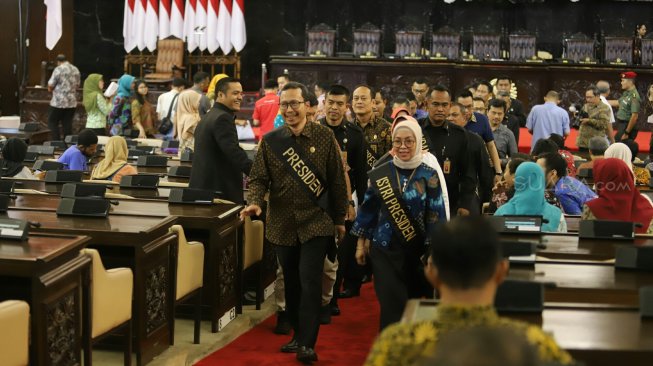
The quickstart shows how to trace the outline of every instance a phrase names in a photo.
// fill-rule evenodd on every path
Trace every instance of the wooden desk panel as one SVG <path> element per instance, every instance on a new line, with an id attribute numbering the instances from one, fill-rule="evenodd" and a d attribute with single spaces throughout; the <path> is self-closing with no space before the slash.
<path id="1" fill-rule="evenodd" d="M 585 303 L 615 305 L 621 305 L 637 309 L 639 305 L 639 287 L 653 285 L 653 273 L 649 272 L 615 269 L 613 265 L 592 265 L 572 264 L 536 263 L 534 267 L 522 266 L 511 266 L 508 277 L 510 279 L 541 282 L 548 284 L 545 288 L 545 302 L 574 303 Z"/>
<path id="2" fill-rule="evenodd" d="M 50 140 L 50 129 L 44 128 L 38 131 L 30 132 L 21 131 L 17 129 L 11 128 L 0 128 L 0 134 L 8 138 L 15 137 L 24 140 L 28 145 L 32 145 L 41 144 L 45 141 Z"/>
<path id="3" fill-rule="evenodd" d="M 208 311 L 208 317 L 212 322 L 212 330 L 217 331 L 219 318 L 235 306 L 238 300 L 238 285 L 241 273 L 237 271 L 239 258 L 240 232 L 241 223 L 238 216 L 241 206 L 233 204 L 200 205 L 170 204 L 166 202 L 154 200 L 130 199 L 120 199 L 118 205 L 112 205 L 110 214 L 110 218 L 118 222 L 129 221 L 132 216 L 143 216 L 154 218 L 175 217 L 177 223 L 183 226 L 189 240 L 197 240 L 205 244 L 205 264 L 203 302 Z M 16 199 L 11 200 L 9 206 L 13 209 L 23 211 L 44 211 L 55 212 L 60 200 L 59 196 L 51 195 L 17 195 Z M 75 222 L 79 219 L 97 220 L 93 218 L 75 218 Z M 120 215 L 124 217 L 119 220 Z"/>
<path id="4" fill-rule="evenodd" d="M 168 229 L 175 221 L 175 217 L 144 217 L 113 215 L 106 218 L 95 218 L 58 216 L 53 212 L 19 210 L 9 209 L 5 217 L 41 223 L 40 227 L 32 230 L 37 232 L 86 235 L 90 237 L 88 245 L 98 249 L 107 268 L 127 266 L 134 270 L 134 300 L 133 315 L 138 365 L 145 364 L 169 347 L 170 335 L 170 328 L 168 323 L 172 316 L 172 287 L 175 281 L 170 278 L 171 268 L 170 248 L 177 239 L 175 234 L 169 234 Z"/>
<path id="5" fill-rule="evenodd" d="M 653 355 L 653 319 L 641 319 L 637 311 L 607 310 L 550 309 L 546 308 L 541 314 L 534 315 L 516 314 L 507 314 L 503 316 L 533 323 L 542 327 L 544 331 L 550 333 L 561 347 L 570 352 L 573 357 L 589 366 L 612 366 L 617 365 L 642 366 L 649 365 Z M 408 301 L 401 322 L 408 322 L 424 320 L 431 318 L 436 307 L 435 300 L 420 300 L 414 299 Z"/>
<path id="6" fill-rule="evenodd" d="M 89 274 L 90 258 L 78 252 L 88 244 L 90 238 L 81 236 L 30 234 L 27 241 L 15 241 L 0 239 L 0 300 L 21 298 L 29 303 L 31 316 L 30 320 L 31 332 L 30 360 L 32 365 L 81 365 L 82 312 L 88 315 L 88 304 L 84 303 L 82 308 L 82 285 Z"/>

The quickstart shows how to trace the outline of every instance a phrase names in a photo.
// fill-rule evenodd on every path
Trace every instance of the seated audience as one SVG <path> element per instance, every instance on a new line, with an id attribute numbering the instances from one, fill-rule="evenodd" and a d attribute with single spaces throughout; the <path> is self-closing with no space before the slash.
<path id="1" fill-rule="evenodd" d="M 199 109 L 199 103 L 202 95 L 192 91 L 184 91 L 179 96 L 179 100 L 177 103 L 177 110 L 174 118 L 176 129 L 176 134 L 179 141 L 179 157 L 187 149 L 194 151 L 194 132 L 200 120 Z"/>
<path id="2" fill-rule="evenodd" d="M 650 172 L 645 168 L 634 166 L 633 162 L 638 151 L 638 146 L 631 140 L 627 140 L 613 144 L 605 151 L 604 158 L 616 158 L 624 161 L 635 177 L 636 184 L 643 185 L 648 185 L 650 180 Z"/>
<path id="3" fill-rule="evenodd" d="M 624 161 L 619 159 L 607 157 L 596 162 L 593 170 L 595 186 L 599 197 L 584 203 L 581 219 L 586 220 L 631 221 L 642 225 L 634 227 L 637 233 L 653 234 L 653 206 L 650 200 L 639 192 L 634 185 L 632 173 Z"/>
<path id="4" fill-rule="evenodd" d="M 103 75 L 99 74 L 90 74 L 84 82 L 83 89 L 83 104 L 87 114 L 86 128 L 93 129 L 97 135 L 106 135 L 107 117 L 111 109 L 112 105 L 109 98 L 106 98 L 103 93 L 104 85 Z"/>
<path id="5" fill-rule="evenodd" d="M 538 158 L 537 163 L 544 169 L 547 189 L 552 190 L 559 201 L 560 201 L 564 214 L 577 215 L 581 214 L 583 203 L 596 197 L 596 195 L 591 189 L 581 182 L 574 178 L 567 175 L 567 164 L 564 158 L 557 153 L 547 153 Z"/>
<path id="6" fill-rule="evenodd" d="M 552 141 L 557 145 L 558 149 L 558 153 L 566 160 L 567 164 L 567 174 L 572 177 L 576 177 L 577 171 L 575 164 L 575 160 L 573 155 L 565 146 L 565 138 L 558 134 L 552 133 L 548 139 Z"/>
<path id="7" fill-rule="evenodd" d="M 531 157 L 536 158 L 541 155 L 548 153 L 557 153 L 559 149 L 557 144 L 553 141 L 549 139 L 540 139 L 534 146 L 531 152 Z"/>
<path id="8" fill-rule="evenodd" d="M 122 177 L 126 175 L 134 175 L 138 173 L 136 168 L 127 163 L 128 149 L 125 139 L 120 136 L 113 136 L 108 140 L 104 150 L 105 158 L 96 165 L 91 174 L 91 179 L 96 180 L 111 180 L 117 183 L 119 183 Z"/>
<path id="9" fill-rule="evenodd" d="M 511 329 L 527 338 L 530 343 L 537 349 L 539 359 L 544 362 L 556 362 L 560 364 L 572 364 L 573 360 L 570 355 L 556 344 L 553 338 L 537 326 L 523 322 L 500 317 L 493 306 L 497 288 L 507 275 L 508 267 L 508 260 L 503 258 L 498 235 L 489 222 L 481 216 L 457 217 L 448 223 L 439 226 L 431 237 L 430 256 L 424 272 L 428 280 L 437 290 L 440 295 L 440 304 L 434 308 L 431 319 L 391 325 L 382 332 L 373 345 L 365 365 L 375 366 L 392 365 L 413 365 L 425 356 L 429 356 L 440 349 L 440 339 L 446 336 L 449 332 L 481 326 L 492 328 Z"/>
<path id="10" fill-rule="evenodd" d="M 77 144 L 71 146 L 59 157 L 58 161 L 64 164 L 64 170 L 78 170 L 87 171 L 88 159 L 92 157 L 96 153 L 98 140 L 97 136 L 93 130 L 85 129 L 79 132 Z"/>
<path id="11" fill-rule="evenodd" d="M 2 149 L 2 158 L 0 161 L 0 177 L 9 177 L 27 179 L 38 179 L 26 166 L 22 165 L 27 152 L 28 147 L 24 140 L 14 137 L 8 139 Z"/>
<path id="12" fill-rule="evenodd" d="M 585 162 L 578 166 L 577 171 L 579 172 L 586 169 L 593 169 L 594 162 L 599 159 L 603 159 L 605 151 L 608 147 L 608 140 L 604 137 L 595 136 L 590 139 L 588 143 L 589 152 L 590 156 L 590 161 Z"/>
<path id="13" fill-rule="evenodd" d="M 505 204 L 498 208 L 494 215 L 497 216 L 518 215 L 531 216 L 541 216 L 548 222 L 544 222 L 542 226 L 542 231 L 549 232 L 567 232 L 567 225 L 560 209 L 548 203 L 545 198 L 545 187 L 544 174 L 542 170 L 537 164 L 530 162 L 524 162 L 516 168 L 513 182 L 514 190 L 513 197 Z"/>

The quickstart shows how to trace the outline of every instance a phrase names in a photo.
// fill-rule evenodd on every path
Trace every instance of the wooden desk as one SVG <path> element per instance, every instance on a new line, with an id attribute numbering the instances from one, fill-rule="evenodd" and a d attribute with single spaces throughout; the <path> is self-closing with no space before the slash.
<path id="1" fill-rule="evenodd" d="M 155 189 L 125 188 L 121 188 L 117 185 L 107 185 L 108 189 L 115 193 L 122 194 L 137 198 L 153 199 L 167 201 L 170 193 L 170 188 L 163 187 Z M 31 189 L 49 194 L 58 195 L 60 194 L 64 183 L 46 183 L 45 181 L 21 179 L 10 179 L 15 182 L 14 189 Z"/>
<path id="2" fill-rule="evenodd" d="M 567 231 L 571 233 L 577 233 L 579 230 L 579 226 L 581 219 L 579 215 L 565 215 L 565 219 L 567 224 Z"/>
<path id="3" fill-rule="evenodd" d="M 83 278 L 88 276 L 88 268 L 91 262 L 90 258 L 78 252 L 90 241 L 86 236 L 30 234 L 27 241 L 16 241 L 0 239 L 0 300 L 19 299 L 27 301 L 30 305 L 31 344 L 30 351 L 30 360 L 32 365 L 82 365 L 81 356 L 82 302 L 81 293 Z M 86 306 L 83 312 L 88 315 Z"/>
<path id="4" fill-rule="evenodd" d="M 239 256 L 239 230 L 241 223 L 238 216 L 241 206 L 232 204 L 200 205 L 190 205 L 174 204 L 170 205 L 166 202 L 153 200 L 121 199 L 118 205 L 112 205 L 110 218 L 118 215 L 131 216 L 143 216 L 164 218 L 170 216 L 176 218 L 176 222 L 184 227 L 187 237 L 191 240 L 197 240 L 205 244 L 205 253 L 203 302 L 212 323 L 212 331 L 217 331 L 219 327 L 219 319 L 236 306 L 239 294 L 237 286 L 240 282 L 241 273 L 237 272 Z M 11 201 L 9 205 L 12 209 L 21 210 L 44 211 L 55 212 L 61 198 L 54 195 L 18 195 L 16 199 Z"/>
<path id="5" fill-rule="evenodd" d="M 21 131 L 17 129 L 7 128 L 0 128 L 0 134 L 8 138 L 15 137 L 23 140 L 29 145 L 41 144 L 45 141 L 50 140 L 50 130 L 46 128 L 37 131 L 29 132 Z"/>
<path id="6" fill-rule="evenodd" d="M 649 272 L 616 269 L 611 265 L 558 264 L 554 263 L 536 263 L 534 267 L 511 265 L 508 277 L 510 279 L 540 282 L 548 284 L 545 288 L 545 302 L 568 303 L 584 303 L 626 306 L 635 309 L 639 309 L 639 287 L 653 285 L 653 273 Z"/>
<path id="7" fill-rule="evenodd" d="M 640 237 L 632 241 L 607 240 L 591 239 L 579 239 L 577 234 L 547 234 L 539 236 L 535 235 L 513 234 L 500 234 L 501 241 L 508 241 L 530 243 L 547 246 L 545 248 L 537 250 L 537 255 L 543 260 L 563 262 L 604 262 L 615 258 L 616 247 L 622 245 L 649 246 L 653 245 L 653 240 L 650 238 Z"/>
<path id="8" fill-rule="evenodd" d="M 608 366 L 621 365 L 638 366 L 650 365 L 653 355 L 653 319 L 641 319 L 639 313 L 634 311 L 614 310 L 591 310 L 545 309 L 541 315 L 507 314 L 505 316 L 519 320 L 530 322 L 541 326 L 545 332 L 550 333 L 561 347 L 567 350 L 577 360 L 583 362 L 588 366 Z M 402 322 L 418 321 L 432 318 L 435 305 L 433 300 L 409 300 L 403 315 Z"/>
<path id="9" fill-rule="evenodd" d="M 94 218 L 58 216 L 53 212 L 17 210 L 9 209 L 6 216 L 10 218 L 38 222 L 42 227 L 33 230 L 37 232 L 84 235 L 91 237 L 87 245 L 98 249 L 107 268 L 120 267 L 130 267 L 134 272 L 134 303 L 132 316 L 134 323 L 135 345 L 138 365 L 145 364 L 169 347 L 170 335 L 170 328 L 168 323 L 173 316 L 171 312 L 173 304 L 172 291 L 175 281 L 169 277 L 171 269 L 170 247 L 177 239 L 175 234 L 169 234 L 168 229 L 175 221 L 175 217 L 142 217 L 113 215 L 106 218 Z"/>

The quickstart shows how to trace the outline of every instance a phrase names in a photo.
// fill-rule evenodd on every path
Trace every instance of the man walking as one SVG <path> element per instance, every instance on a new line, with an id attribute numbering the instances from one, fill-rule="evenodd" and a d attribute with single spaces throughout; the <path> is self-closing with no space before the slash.
<path id="1" fill-rule="evenodd" d="M 78 69 L 67 61 L 65 55 L 61 54 L 56 57 L 57 66 L 48 82 L 48 91 L 52 93 L 52 97 L 48 117 L 48 125 L 51 132 L 52 140 L 57 141 L 63 140 L 64 137 L 72 134 L 72 122 L 77 105 L 76 92 L 80 84 L 80 74 Z M 63 136 L 60 133 L 60 121 L 63 132 Z"/>

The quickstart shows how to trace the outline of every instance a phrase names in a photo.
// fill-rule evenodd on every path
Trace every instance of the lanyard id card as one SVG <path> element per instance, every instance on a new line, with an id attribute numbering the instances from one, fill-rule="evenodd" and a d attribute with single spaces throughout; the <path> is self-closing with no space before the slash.
<path id="1" fill-rule="evenodd" d="M 443 173 L 446 174 L 450 174 L 451 166 L 451 161 L 447 157 L 443 163 Z"/>

